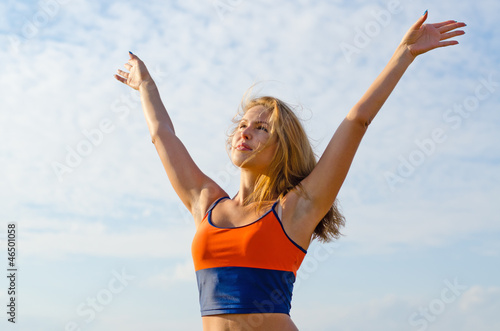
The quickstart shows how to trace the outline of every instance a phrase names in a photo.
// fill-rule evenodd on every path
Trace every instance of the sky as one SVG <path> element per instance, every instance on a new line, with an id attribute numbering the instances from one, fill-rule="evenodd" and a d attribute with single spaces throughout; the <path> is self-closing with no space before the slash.
<path id="1" fill-rule="evenodd" d="M 171 187 L 151 140 L 137 93 L 112 77 L 128 59 L 130 50 L 147 63 L 178 134 L 199 167 L 232 195 L 236 193 L 240 179 L 225 150 L 225 139 L 244 93 L 255 83 L 254 91 L 279 97 L 294 106 L 319 157 L 342 119 L 384 67 L 407 29 L 428 9 L 430 23 L 452 19 L 467 22 L 466 35 L 456 38 L 461 44 L 436 50 L 417 58 L 369 128 L 338 197 L 346 222 L 341 239 L 329 244 L 313 243 L 298 273 L 290 316 L 301 331 L 384 330 L 490 331 L 500 329 L 500 209 L 499 205 L 500 187 L 500 51 L 498 19 L 499 1 L 351 1 L 250 1 L 246 0 L 184 1 L 99 1 L 65 0 L 20 1 L 8 0 L 0 2 L 0 138 L 0 270 L 1 330 L 39 331 L 76 330 L 202 330 L 197 288 L 190 248 L 195 229 L 193 221 Z M 8 234 L 15 226 L 15 281 L 16 323 L 9 322 Z"/>

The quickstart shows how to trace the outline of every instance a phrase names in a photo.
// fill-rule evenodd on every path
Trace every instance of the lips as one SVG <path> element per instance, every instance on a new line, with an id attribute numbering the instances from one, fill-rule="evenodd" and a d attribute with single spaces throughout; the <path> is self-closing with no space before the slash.
<path id="1" fill-rule="evenodd" d="M 241 143 L 236 146 L 236 150 L 243 151 L 252 151 L 252 148 L 246 144 L 245 143 Z"/>

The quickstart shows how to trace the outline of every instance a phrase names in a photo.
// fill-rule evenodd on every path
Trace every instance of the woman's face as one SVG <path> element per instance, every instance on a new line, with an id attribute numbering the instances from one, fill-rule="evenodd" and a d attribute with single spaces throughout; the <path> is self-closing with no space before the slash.
<path id="1" fill-rule="evenodd" d="M 256 170 L 263 173 L 271 163 L 275 155 L 277 144 L 277 138 L 270 133 L 271 129 L 271 123 L 269 122 L 270 112 L 266 110 L 263 106 L 258 105 L 251 108 L 245 113 L 233 135 L 232 141 L 231 156 L 232 162 L 237 166 L 242 168 Z"/>

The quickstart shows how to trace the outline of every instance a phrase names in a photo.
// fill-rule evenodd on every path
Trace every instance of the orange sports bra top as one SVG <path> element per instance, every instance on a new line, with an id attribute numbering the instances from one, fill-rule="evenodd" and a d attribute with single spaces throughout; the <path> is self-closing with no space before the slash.
<path id="1" fill-rule="evenodd" d="M 202 316 L 221 314 L 276 313 L 282 313 L 289 314 L 293 288 L 297 272 L 307 252 L 287 235 L 275 209 L 277 202 L 265 214 L 255 221 L 245 226 L 226 228 L 218 227 L 213 224 L 211 217 L 213 208 L 223 199 L 229 198 L 225 197 L 219 199 L 211 206 L 197 229 L 192 244 L 192 253 L 199 291 L 199 297 Z"/>

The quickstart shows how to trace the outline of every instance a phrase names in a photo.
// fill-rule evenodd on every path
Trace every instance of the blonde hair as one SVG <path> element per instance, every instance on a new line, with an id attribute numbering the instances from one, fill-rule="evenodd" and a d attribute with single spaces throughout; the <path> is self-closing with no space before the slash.
<path id="1" fill-rule="evenodd" d="M 268 168 L 267 173 L 260 175 L 256 182 L 254 192 L 246 199 L 245 204 L 257 203 L 258 208 L 276 198 L 281 199 L 292 189 L 298 189 L 299 194 L 305 194 L 301 187 L 301 181 L 310 174 L 316 165 L 317 161 L 310 142 L 300 121 L 289 105 L 279 99 L 268 96 L 261 96 L 242 101 L 240 116 L 244 115 L 251 107 L 262 106 L 270 113 L 271 137 L 276 136 L 277 140 L 276 154 Z M 327 242 L 333 239 L 338 239 L 341 234 L 340 229 L 345 223 L 345 219 L 339 211 L 336 200 L 327 213 L 316 227 L 312 238 L 323 242 Z M 229 148 L 233 136 L 236 131 L 236 127 L 229 135 L 227 142 Z M 234 117 L 233 122 L 238 123 L 240 117 Z"/>

